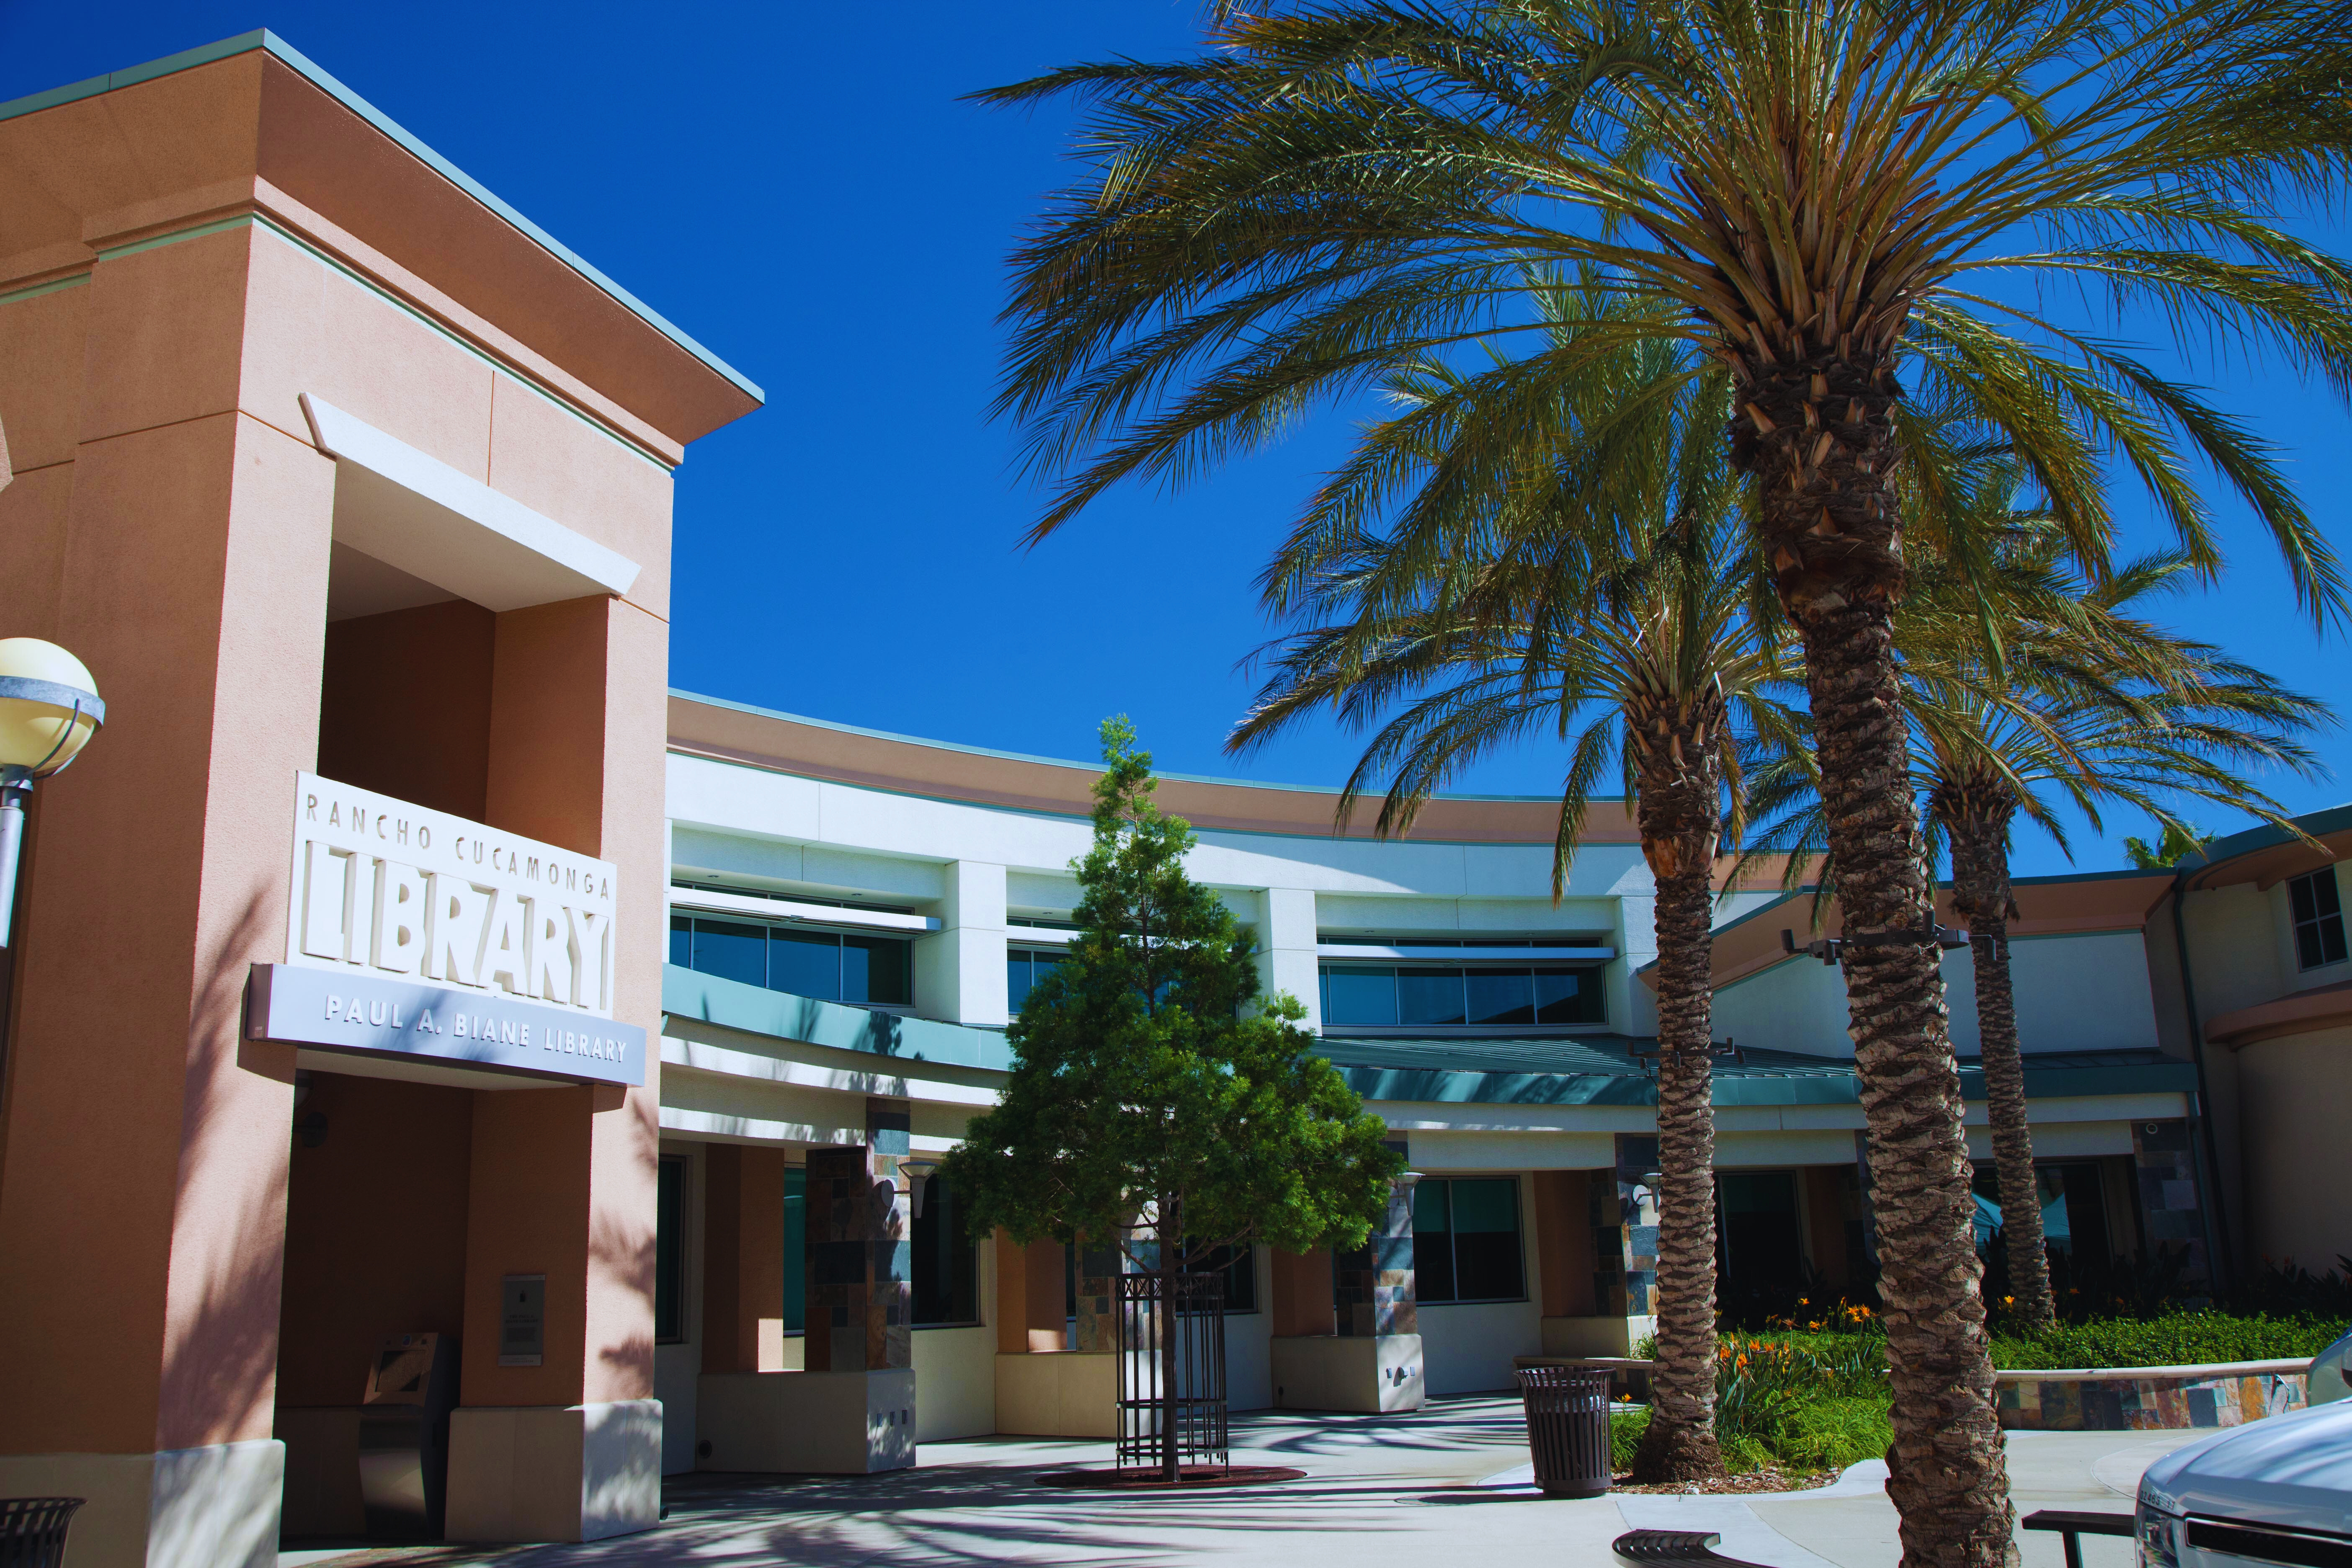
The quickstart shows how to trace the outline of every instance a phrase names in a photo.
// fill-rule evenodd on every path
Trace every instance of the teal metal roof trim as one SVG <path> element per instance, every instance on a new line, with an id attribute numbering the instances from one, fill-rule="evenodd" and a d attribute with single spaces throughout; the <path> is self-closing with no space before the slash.
<path id="1" fill-rule="evenodd" d="M 264 28 L 0 104 L 0 121 L 79 100 L 257 49 L 268 51 L 541 247 L 756 402 L 765 404 L 763 390 L 425 144 L 275 34 Z"/>
<path id="2" fill-rule="evenodd" d="M 2290 842 L 2288 834 L 2266 823 L 2252 828 L 2218 839 L 2205 853 L 2184 858 L 2174 870 L 2184 874 L 2213 868 L 2240 856 Z M 2352 804 L 2297 816 L 2289 819 L 2314 838 L 2352 828 Z"/>
<path id="3" fill-rule="evenodd" d="M 1358 1094 L 1370 1101 L 1541 1105 L 1654 1105 L 1656 1087 L 1627 1048 L 1643 1041 L 1622 1036 L 1487 1039 L 1324 1037 L 1318 1047 Z M 1859 1104 L 1859 1079 L 1850 1060 L 1756 1050 L 1743 1063 L 1721 1062 L 1715 1068 L 1713 1103 L 1717 1107 Z M 2149 1050 L 2094 1053 L 2037 1053 L 2028 1057 L 2024 1077 L 2029 1098 L 2045 1099 L 2147 1092 L 2194 1092 L 2195 1067 Z M 1964 1100 L 1981 1101 L 1985 1097 L 1981 1068 L 1963 1062 L 1959 1074 Z"/>
<path id="4" fill-rule="evenodd" d="M 897 1015 L 770 990 L 666 963 L 662 996 L 663 1013 L 752 1034 L 909 1061 L 1003 1072 L 1012 1067 L 1012 1051 L 1003 1032 Z"/>
<path id="5" fill-rule="evenodd" d="M 1101 763 L 1035 755 L 920 737 L 829 721 L 673 688 L 667 693 L 676 699 L 831 731 L 957 753 L 1074 770 L 1089 774 L 1100 774 Z M 1179 782 L 1335 796 L 1340 792 L 1329 786 L 1257 782 L 1244 778 L 1160 772 L 1157 777 Z M 1558 797 L 1541 795 L 1490 795 L 1440 793 L 1431 797 L 1439 800 L 1551 804 Z M 1595 795 L 1596 800 L 1622 799 Z"/>

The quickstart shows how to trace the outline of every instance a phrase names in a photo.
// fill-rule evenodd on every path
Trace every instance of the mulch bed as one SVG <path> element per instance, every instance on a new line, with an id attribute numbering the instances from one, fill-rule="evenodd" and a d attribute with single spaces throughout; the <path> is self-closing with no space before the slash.
<path id="1" fill-rule="evenodd" d="M 1078 1469 L 1046 1472 L 1036 1477 L 1038 1484 L 1057 1488 L 1117 1490 L 1132 1494 L 1265 1484 L 1303 1479 L 1305 1472 L 1298 1468 L 1258 1466 L 1188 1466 L 1182 1468 L 1172 1488 L 1157 1470 Z"/>
<path id="2" fill-rule="evenodd" d="M 1612 1479 L 1612 1491 L 1635 1494 L 1676 1495 L 1707 1495 L 1795 1491 L 1822 1487 L 1836 1479 L 1836 1471 L 1801 1472 L 1769 1468 L 1703 1480 L 1637 1485 L 1622 1475 Z"/>

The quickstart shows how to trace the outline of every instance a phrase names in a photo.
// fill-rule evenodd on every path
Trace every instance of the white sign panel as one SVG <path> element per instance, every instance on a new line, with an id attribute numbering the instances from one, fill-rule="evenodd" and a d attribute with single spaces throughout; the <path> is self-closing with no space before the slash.
<path id="1" fill-rule="evenodd" d="M 465 995 L 532 1003 L 598 1018 L 611 1018 L 615 868 L 614 864 L 307 773 L 298 775 L 288 954 L 289 964 L 373 979 L 429 984 Z"/>
<path id="2" fill-rule="evenodd" d="M 451 1064 L 551 1079 L 640 1086 L 645 1083 L 646 1032 L 640 1026 L 597 1018 L 579 1011 L 401 979 L 372 971 L 261 963 L 254 964 L 246 1004 L 249 1037 L 354 1054 L 433 1059 Z"/>

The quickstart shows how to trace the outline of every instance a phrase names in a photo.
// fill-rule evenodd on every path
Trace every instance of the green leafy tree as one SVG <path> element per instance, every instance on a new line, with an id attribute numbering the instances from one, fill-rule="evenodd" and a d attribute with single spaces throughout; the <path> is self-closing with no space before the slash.
<path id="1" fill-rule="evenodd" d="M 942 1167 L 980 1232 L 1002 1226 L 1018 1239 L 1115 1241 L 1133 1268 L 1171 1279 L 1219 1247 L 1263 1243 L 1289 1251 L 1361 1246 L 1384 1212 L 1402 1159 L 1384 1146 L 1385 1128 L 1312 1047 L 1300 1003 L 1286 994 L 1261 1000 L 1253 945 L 1216 895 L 1187 876 L 1182 860 L 1195 840 L 1188 823 L 1158 810 L 1149 753 L 1137 751 L 1131 724 L 1118 717 L 1101 727 L 1106 772 L 1095 785 L 1094 846 L 1074 867 L 1082 889 L 1069 955 L 1033 989 L 1009 1031 L 1014 1066 L 996 1109 L 974 1118 Z M 1161 1412 L 1161 1473 L 1172 1481 L 1180 1466 L 1176 1424 Z M 1172 1334 L 1159 1333 L 1162 1390 L 1175 1389 Z"/>
<path id="2" fill-rule="evenodd" d="M 2133 868 L 2142 870 L 2171 869 L 2191 856 L 2202 854 L 2220 836 L 2203 831 L 2191 822 L 2164 821 L 2158 840 L 2152 846 L 2148 840 L 2127 835 L 2123 841 L 2124 851 Z"/>
<path id="3" fill-rule="evenodd" d="M 1035 531 L 1051 531 L 1123 479 L 1180 483 L 1288 429 L 1316 401 L 1360 394 L 1391 365 L 1540 331 L 1518 306 L 1527 261 L 1604 267 L 1666 311 L 1626 321 L 1628 336 L 1674 335 L 1734 377 L 1729 453 L 1755 485 L 1754 541 L 1801 646 L 1846 922 L 1849 1019 L 1869 1128 L 1894 1405 L 1890 1477 L 1907 1565 L 2007 1564 L 2016 1552 L 1975 1255 L 1960 1103 L 1936 952 L 1919 938 L 1930 907 L 1899 704 L 1893 618 L 1906 581 L 1906 395 L 1958 384 L 2013 442 L 2087 571 L 2107 566 L 2106 464 L 2140 480 L 2200 574 L 2219 568 L 2218 530 L 2193 479 L 2202 460 L 2271 535 L 2315 617 L 2344 615 L 2338 563 L 2246 418 L 2047 304 L 2093 290 L 2192 342 L 2262 351 L 2342 392 L 2352 383 L 2352 268 L 2271 219 L 2283 201 L 2341 189 L 2352 132 L 2346 30 L 2335 0 L 1271 0 L 1219 5 L 1214 47 L 1190 59 L 1077 65 L 986 95 L 1004 104 L 1080 99 L 1082 173 L 1016 253 L 1003 407 L 1023 421 L 1033 463 L 1062 481 Z M 1419 417 L 1465 425 L 1448 484 L 1499 483 L 1551 384 L 1581 372 L 1573 353 L 1497 354 Z M 1360 447 L 1324 491 L 1381 498 L 1407 428 Z"/>
<path id="4" fill-rule="evenodd" d="M 1499 496 L 1446 490 L 1447 431 L 1424 427 L 1408 470 L 1419 478 L 1387 530 L 1306 521 L 1265 574 L 1270 607 L 1302 625 L 1276 648 L 1267 680 L 1228 749 L 1253 749 L 1318 709 L 1373 733 L 1339 797 L 1343 819 L 1364 791 L 1385 787 L 1375 832 L 1401 834 L 1450 774 L 1499 748 L 1553 741 L 1568 751 L 1551 884 L 1561 894 L 1591 803 L 1600 795 L 1630 798 L 1656 894 L 1659 1183 L 1656 1363 L 1650 1418 L 1633 1468 L 1645 1482 L 1702 1479 L 1723 1469 L 1715 1425 L 1717 1340 L 1711 1052 L 1711 917 L 1727 807 L 1738 805 L 1736 736 L 1790 728 L 1769 689 L 1780 681 L 1772 607 L 1753 564 L 1738 485 L 1717 437 L 1730 406 L 1727 373 L 1686 376 L 1674 343 L 1621 342 L 1527 425 L 1518 479 Z M 1571 283 L 1537 270 L 1529 298 L 1552 343 L 1567 350 L 1638 307 L 1590 274 Z M 1404 421 L 1455 383 L 1443 363 L 1396 372 L 1388 388 Z"/>

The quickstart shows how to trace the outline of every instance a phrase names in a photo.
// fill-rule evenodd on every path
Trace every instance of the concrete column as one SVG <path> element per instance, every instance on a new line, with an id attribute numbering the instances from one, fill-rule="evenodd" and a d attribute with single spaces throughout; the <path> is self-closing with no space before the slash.
<path id="1" fill-rule="evenodd" d="M 1589 1204 L 1590 1173 L 1580 1171 L 1545 1170 L 1533 1173 L 1533 1205 L 1542 1316 L 1547 1319 L 1589 1318 L 1594 1314 L 1593 1237 Z"/>
<path id="2" fill-rule="evenodd" d="M 958 860 L 945 868 L 941 931 L 916 942 L 916 1004 L 922 1015 L 975 1026 L 1002 1027 L 1009 1019 L 1006 964 L 1006 871 L 1001 865 Z"/>
<path id="3" fill-rule="evenodd" d="M 706 1152 L 702 1368 L 705 1373 L 781 1372 L 783 1368 L 783 1204 L 786 1161 L 782 1149 L 713 1144 Z"/>
<path id="4" fill-rule="evenodd" d="M 1013 1242 L 1009 1232 L 999 1230 L 995 1237 L 998 1352 L 1014 1354 L 1064 1351 L 1068 1338 L 1066 1305 L 1066 1247 L 1045 1238 L 1023 1247 Z"/>
<path id="5" fill-rule="evenodd" d="M 1307 1007 L 1307 1027 L 1320 1032 L 1317 912 L 1315 895 L 1309 889 L 1269 889 L 1259 893 L 1260 911 L 1257 926 L 1258 950 L 1256 956 L 1261 985 L 1267 994 L 1287 991 Z"/>
<path id="6" fill-rule="evenodd" d="M 304 444 L 236 411 L 252 248 L 273 242 L 257 226 L 97 261 L 86 286 L 31 302 L 1 375 L 18 473 L 0 513 L 0 626 L 58 640 L 87 662 L 108 702 L 108 726 L 70 773 L 39 787 L 18 920 L 15 1004 L 0 1180 L 0 1495 L 76 1495 L 89 1500 L 74 1525 L 76 1561 L 268 1566 L 275 1554 L 284 1448 L 272 1436 L 294 1052 L 239 1039 L 240 1002 L 249 963 L 284 958 L 288 839 L 297 772 L 315 760 L 334 465 Z"/>
<path id="7" fill-rule="evenodd" d="M 658 1061 L 649 1060 L 644 1088 L 589 1087 L 536 1091 L 477 1091 L 460 1408 L 452 1415 L 447 1535 L 460 1541 L 588 1541 L 650 1527 L 658 1519 L 661 1411 L 653 1395 L 652 1290 L 657 1149 Z M 619 864 L 614 1015 L 658 1035 L 661 943 L 656 939 L 666 899 L 665 821 L 644 804 L 662 798 L 667 630 L 659 619 L 625 601 L 590 597 L 503 613 L 498 617 L 488 799 L 489 823 Z M 543 1347 L 537 1362 L 501 1352 L 512 1277 L 543 1279 Z"/>

